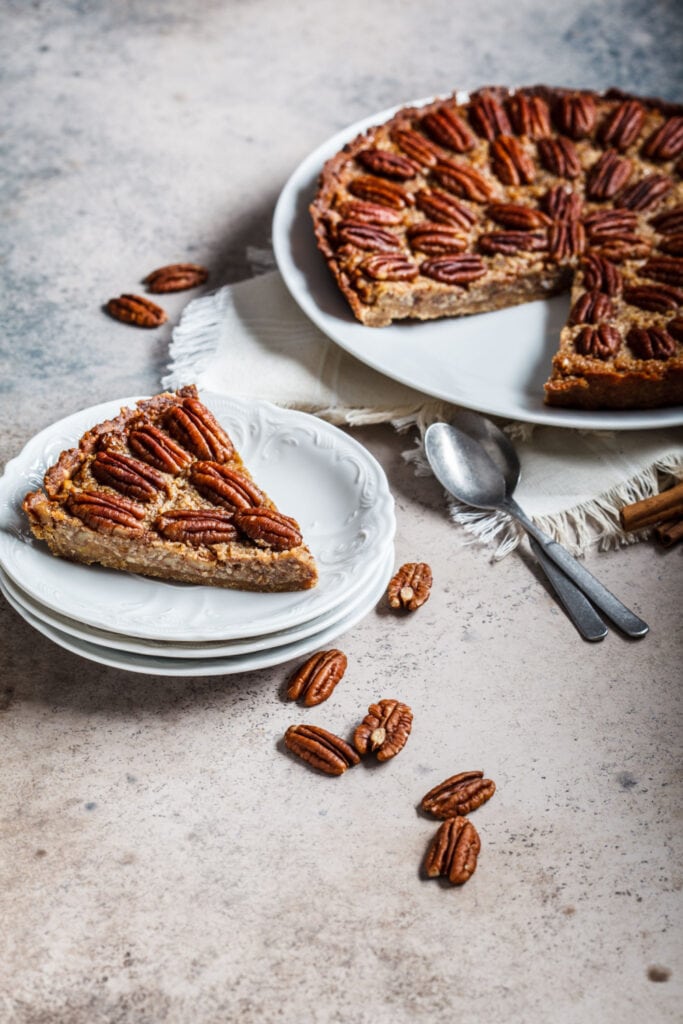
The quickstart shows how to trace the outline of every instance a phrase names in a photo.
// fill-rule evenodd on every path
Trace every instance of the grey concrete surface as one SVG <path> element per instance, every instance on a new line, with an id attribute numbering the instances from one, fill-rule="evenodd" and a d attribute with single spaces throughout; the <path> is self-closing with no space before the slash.
<path id="1" fill-rule="evenodd" d="M 587 558 L 589 567 L 653 625 L 650 637 L 636 644 L 614 634 L 596 648 L 581 644 L 522 554 L 493 565 L 447 521 L 440 488 L 401 462 L 404 441 L 385 427 L 354 432 L 382 460 L 398 502 L 397 562 L 421 558 L 434 566 L 434 596 L 414 617 L 396 618 L 381 606 L 338 642 L 350 658 L 347 675 L 328 704 L 307 712 L 282 699 L 291 664 L 244 676 L 178 679 L 119 673 L 52 646 L 0 600 L 0 814 L 0 1021 L 16 1024 L 207 1024 L 449 1022 L 555 1024 L 681 1020 L 681 555 L 644 545 Z M 403 100 L 494 82 L 613 86 L 681 99 L 681 5 L 672 2 L 394 2 L 82 2 L 6 2 L 0 11 L 1 167 L 0 458 L 4 464 L 42 426 L 94 402 L 157 390 L 172 326 L 189 296 L 168 297 L 169 324 L 149 334 L 113 322 L 100 311 L 109 296 L 133 290 L 151 268 L 183 258 L 209 265 L 212 286 L 249 276 L 253 250 L 268 250 L 273 202 L 290 172 L 311 149 L 348 122 Z M 280 742 L 288 724 L 307 720 L 347 735 L 372 700 L 385 696 L 402 698 L 415 709 L 414 732 L 401 756 L 383 766 L 361 766 L 338 780 L 319 776 L 287 755 Z M 416 810 L 423 792 L 454 771 L 481 767 L 499 785 L 493 800 L 472 815 L 483 840 L 478 871 L 460 890 L 421 877 L 420 864 L 437 825 Z"/>

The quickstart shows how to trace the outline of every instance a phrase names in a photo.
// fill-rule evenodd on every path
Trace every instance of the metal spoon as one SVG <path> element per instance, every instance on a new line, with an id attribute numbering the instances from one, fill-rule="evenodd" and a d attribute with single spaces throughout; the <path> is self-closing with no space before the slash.
<path id="1" fill-rule="evenodd" d="M 576 586 L 548 557 L 541 546 L 534 538 L 529 537 L 530 546 L 540 566 L 569 617 L 581 635 L 588 641 L 595 642 L 603 639 L 608 633 L 607 627 L 590 602 Z M 453 425 L 479 442 L 482 447 L 504 476 L 506 497 L 511 498 L 520 478 L 521 468 L 516 450 L 506 434 L 487 418 L 477 413 L 466 410 L 458 410 L 453 419 Z"/>
<path id="2" fill-rule="evenodd" d="M 479 442 L 460 429 L 444 423 L 430 425 L 425 435 L 425 450 L 432 469 L 442 485 L 461 501 L 474 507 L 502 511 L 516 519 L 538 543 L 549 557 L 579 588 L 583 593 L 621 629 L 629 636 L 642 638 L 648 631 L 648 625 L 624 605 L 564 548 L 537 528 L 511 496 L 507 495 L 505 478 Z"/>

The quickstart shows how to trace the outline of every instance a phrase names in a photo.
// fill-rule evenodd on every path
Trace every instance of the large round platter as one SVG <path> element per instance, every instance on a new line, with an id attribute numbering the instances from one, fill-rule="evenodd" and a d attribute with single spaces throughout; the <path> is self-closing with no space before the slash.
<path id="1" fill-rule="evenodd" d="M 315 193 L 318 176 L 324 163 L 358 134 L 387 120 L 403 106 L 421 106 L 430 100 L 422 99 L 388 109 L 360 120 L 334 135 L 303 160 L 288 180 L 278 200 L 273 221 L 273 244 L 278 267 L 293 298 L 321 331 L 353 356 L 389 377 L 429 395 L 491 415 L 561 427 L 620 430 L 648 429 L 683 424 L 683 407 L 627 411 L 589 411 L 553 408 L 543 404 L 543 388 L 569 307 L 568 295 L 490 313 L 456 319 L 401 322 L 382 328 L 367 327 L 355 319 L 317 249 L 308 207 Z"/>
<path id="2" fill-rule="evenodd" d="M 279 594 L 258 594 L 208 587 L 169 583 L 100 567 L 80 565 L 52 557 L 46 546 L 33 538 L 20 505 L 25 493 L 40 486 L 44 472 L 64 448 L 72 447 L 87 428 L 117 413 L 121 405 L 133 406 L 137 398 L 108 402 L 71 415 L 38 434 L 8 466 L 0 482 L 0 568 L 29 595 L 49 609 L 96 628 L 147 639 L 198 642 L 253 637 L 288 629 L 309 621 L 343 603 L 358 578 L 390 542 L 395 532 L 394 505 L 383 470 L 366 449 L 335 427 L 306 414 L 278 408 L 265 402 L 241 400 L 205 391 L 200 395 L 228 432 L 252 473 L 283 511 L 297 519 L 317 562 L 320 576 L 318 585 L 310 591 Z"/>

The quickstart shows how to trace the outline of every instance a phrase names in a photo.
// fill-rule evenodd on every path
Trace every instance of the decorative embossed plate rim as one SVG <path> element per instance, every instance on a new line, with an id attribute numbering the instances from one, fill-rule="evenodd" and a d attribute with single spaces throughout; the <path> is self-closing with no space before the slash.
<path id="1" fill-rule="evenodd" d="M 63 632 L 36 617 L 10 594 L 0 578 L 0 590 L 14 610 L 32 627 L 62 648 L 87 659 L 113 668 L 155 676 L 205 676 L 244 673 L 274 666 L 305 655 L 330 643 L 357 624 L 372 610 L 383 594 L 393 571 L 394 553 L 392 545 L 371 588 L 363 593 L 362 599 L 337 622 L 306 638 L 284 646 L 240 655 L 189 660 L 158 655 L 153 656 L 109 648 L 84 641 Z"/>
<path id="2" fill-rule="evenodd" d="M 324 163 L 360 133 L 387 120 L 405 106 L 422 106 L 432 101 L 434 97 L 407 102 L 365 117 L 335 134 L 306 157 L 286 182 L 275 208 L 272 235 L 276 262 L 288 289 L 302 310 L 324 334 L 362 362 L 387 376 L 424 393 L 481 412 L 510 419 L 569 428 L 622 430 L 662 428 L 683 423 L 683 406 L 651 410 L 591 411 L 554 408 L 543 404 L 543 388 L 569 307 L 569 295 L 459 319 L 401 322 L 382 328 L 368 327 L 356 321 L 317 248 L 308 207 L 315 194 L 317 180 Z M 459 100 L 466 101 L 467 93 L 458 93 Z"/>
<path id="3" fill-rule="evenodd" d="M 292 628 L 326 613 L 343 602 L 369 563 L 379 559 L 395 532 L 394 504 L 383 469 L 365 448 L 337 428 L 306 413 L 278 408 L 272 404 L 205 391 L 200 395 L 232 437 L 251 472 L 282 509 L 297 518 L 318 564 L 320 579 L 314 590 L 281 594 L 259 594 L 166 582 L 95 566 L 85 566 L 52 557 L 45 545 L 33 538 L 20 505 L 25 493 L 39 486 L 45 470 L 65 447 L 73 446 L 88 427 L 116 414 L 122 405 L 134 406 L 137 397 L 103 403 L 65 418 L 35 436 L 7 467 L 0 481 L 0 566 L 25 592 L 46 607 L 95 628 L 146 639 L 202 642 L 260 636 Z"/>

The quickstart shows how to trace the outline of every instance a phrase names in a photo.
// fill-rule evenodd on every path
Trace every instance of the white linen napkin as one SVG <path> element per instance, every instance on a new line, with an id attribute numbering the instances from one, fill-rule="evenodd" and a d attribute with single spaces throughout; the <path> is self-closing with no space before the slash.
<path id="1" fill-rule="evenodd" d="M 276 404 L 310 412 L 338 425 L 349 426 L 390 422 L 400 431 L 417 426 L 416 447 L 405 455 L 422 475 L 430 472 L 421 449 L 421 437 L 428 423 L 451 416 L 455 407 L 397 383 L 361 363 L 326 337 L 301 311 L 288 292 L 278 272 L 272 271 L 204 296 L 188 304 L 173 334 L 168 371 L 161 382 L 167 389 L 194 383 L 200 388 L 271 401 Z M 683 431 L 675 428 L 625 432 L 583 431 L 512 423 L 505 427 L 515 441 L 523 469 L 516 496 L 520 504 L 540 525 L 577 554 L 594 545 L 604 548 L 632 542 L 648 534 L 626 535 L 619 526 L 618 509 L 624 504 L 658 492 L 665 478 L 683 479 Z M 521 535 L 504 515 L 478 512 L 451 501 L 451 516 L 473 535 L 490 544 L 496 558 L 515 548 Z"/>

